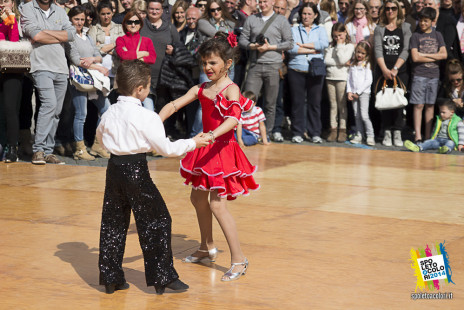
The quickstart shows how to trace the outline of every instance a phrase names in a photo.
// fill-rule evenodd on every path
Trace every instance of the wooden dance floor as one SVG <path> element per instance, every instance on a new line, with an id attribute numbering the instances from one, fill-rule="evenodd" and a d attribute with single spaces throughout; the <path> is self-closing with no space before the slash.
<path id="1" fill-rule="evenodd" d="M 216 243 L 221 252 L 215 264 L 184 264 L 181 259 L 199 248 L 199 233 L 194 209 L 189 202 L 189 187 L 183 186 L 178 171 L 178 158 L 149 161 L 152 177 L 167 202 L 173 221 L 173 249 L 175 266 L 182 280 L 191 285 L 187 293 L 156 295 L 153 287 L 146 287 L 141 253 L 133 220 L 129 230 L 124 265 L 125 274 L 131 289 L 107 295 L 98 284 L 98 261 L 99 229 L 106 168 L 75 166 L 34 166 L 29 163 L 0 164 L 0 309 L 261 309 L 464 309 L 464 156 L 428 154 L 301 145 L 274 144 L 268 147 L 258 146 L 245 149 L 250 161 L 259 166 L 256 178 L 263 188 L 247 197 L 242 197 L 227 205 L 236 218 L 243 249 L 250 262 L 248 274 L 238 281 L 227 283 L 220 282 L 221 275 L 229 268 L 229 250 L 216 221 L 214 225 Z M 438 292 L 453 292 L 453 300 L 411 300 L 416 286 L 416 278 L 410 264 L 410 250 L 431 246 L 437 242 L 446 244 L 454 284 L 443 285 Z"/>

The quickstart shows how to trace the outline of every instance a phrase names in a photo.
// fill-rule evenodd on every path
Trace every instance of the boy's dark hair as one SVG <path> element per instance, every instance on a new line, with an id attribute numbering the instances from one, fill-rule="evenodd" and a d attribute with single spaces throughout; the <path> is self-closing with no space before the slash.
<path id="1" fill-rule="evenodd" d="M 418 13 L 418 17 L 419 21 L 422 19 L 429 19 L 432 21 L 434 21 L 437 15 L 436 10 L 431 7 L 425 7 Z"/>
<path id="2" fill-rule="evenodd" d="M 447 107 L 449 110 L 454 112 L 456 108 L 454 101 L 450 100 L 445 100 L 438 102 L 438 104 L 437 104 L 439 108 L 442 107 Z"/>
<path id="3" fill-rule="evenodd" d="M 249 99 L 253 101 L 254 102 L 256 102 L 256 95 L 251 91 L 244 91 L 242 94 L 244 97 Z"/>
<path id="4" fill-rule="evenodd" d="M 228 34 L 220 31 L 215 34 L 215 36 L 201 44 L 199 48 L 198 52 L 201 58 L 209 57 L 213 54 L 217 55 L 226 63 L 228 59 L 232 59 L 235 62 L 237 62 L 239 57 L 239 52 L 238 45 L 232 48 L 228 40 Z"/>
<path id="5" fill-rule="evenodd" d="M 135 89 L 140 86 L 146 87 L 150 82 L 151 70 L 149 65 L 139 60 L 126 60 L 121 63 L 118 68 L 116 78 L 116 82 L 118 86 L 118 91 L 121 95 L 128 96 L 132 95 Z"/>

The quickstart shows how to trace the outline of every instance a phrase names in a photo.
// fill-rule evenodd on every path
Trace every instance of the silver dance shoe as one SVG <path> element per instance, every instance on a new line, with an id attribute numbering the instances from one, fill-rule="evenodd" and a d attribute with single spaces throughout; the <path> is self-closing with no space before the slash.
<path id="1" fill-rule="evenodd" d="M 246 257 L 243 263 L 233 263 L 231 264 L 231 268 L 222 276 L 221 280 L 224 281 L 232 281 L 237 280 L 243 275 L 245 275 L 248 267 L 249 262 L 248 261 Z M 232 270 L 233 270 L 235 266 L 240 266 L 238 265 L 242 265 L 245 267 L 239 272 L 233 273 Z"/>
<path id="2" fill-rule="evenodd" d="M 200 250 L 202 249 L 196 250 L 199 252 L 208 253 L 208 256 L 200 257 L 192 256 L 192 255 L 185 257 L 182 261 L 186 263 L 198 263 L 205 259 L 209 259 L 211 263 L 212 262 L 215 262 L 216 259 L 218 254 L 218 249 L 216 248 L 214 248 L 210 250 Z"/>

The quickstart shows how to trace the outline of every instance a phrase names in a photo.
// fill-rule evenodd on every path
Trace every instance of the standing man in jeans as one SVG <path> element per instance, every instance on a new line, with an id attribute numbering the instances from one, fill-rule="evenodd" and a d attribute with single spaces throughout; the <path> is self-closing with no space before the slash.
<path id="1" fill-rule="evenodd" d="M 32 164 L 39 164 L 51 163 L 56 164 L 64 164 L 56 156 L 52 154 L 55 143 L 54 137 L 58 126 L 60 114 L 67 87 L 67 80 L 69 72 L 65 55 L 64 43 L 74 40 L 75 29 L 71 24 L 65 10 L 52 3 L 52 0 L 34 0 L 21 6 L 21 22 L 24 35 L 32 41 L 31 64 L 31 74 L 41 102 L 36 125 L 36 131 L 33 151 Z"/>
<path id="2" fill-rule="evenodd" d="M 268 28 L 262 36 L 258 37 L 267 21 L 271 19 L 275 13 L 273 7 L 275 0 L 262 0 L 258 3 L 262 12 L 251 16 L 245 22 L 239 41 L 240 48 L 250 51 L 250 64 L 247 77 L 245 83 L 244 90 L 253 92 L 258 98 L 262 88 L 263 104 L 263 108 L 266 118 L 265 123 L 268 137 L 271 134 L 275 120 L 276 101 L 279 89 L 279 80 L 280 82 L 279 70 L 282 64 L 282 52 L 293 48 L 293 39 L 290 26 L 287 20 L 284 16 L 280 15 L 275 16 Z M 263 35 L 266 39 L 259 40 Z"/>

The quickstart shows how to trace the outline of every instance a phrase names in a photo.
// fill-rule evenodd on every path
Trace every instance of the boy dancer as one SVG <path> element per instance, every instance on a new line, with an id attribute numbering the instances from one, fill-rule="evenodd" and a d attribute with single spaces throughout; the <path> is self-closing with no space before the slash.
<path id="1" fill-rule="evenodd" d="M 178 279 L 178 275 L 173 266 L 171 243 L 171 218 L 163 199 L 150 177 L 145 153 L 153 151 L 165 156 L 179 156 L 196 148 L 208 145 L 208 138 L 196 137 L 192 139 L 171 142 L 166 136 L 162 122 L 158 114 L 145 110 L 141 103 L 150 92 L 150 67 L 139 60 L 124 61 L 119 67 L 116 78 L 120 95 L 117 104 L 112 105 L 103 116 L 97 130 L 97 139 L 111 154 L 107 169 L 100 237 L 100 253 L 99 258 L 100 284 L 105 285 L 106 293 L 110 294 L 117 290 L 126 289 L 130 286 L 126 283 L 122 266 L 126 236 L 130 221 L 130 212 L 133 211 L 139 237 L 139 241 L 143 252 L 147 286 L 155 286 L 156 294 L 163 294 L 166 287 L 174 290 L 185 291 L 189 286 Z"/>

